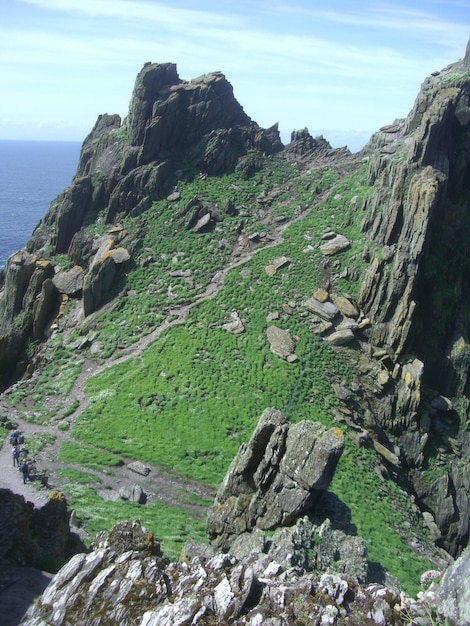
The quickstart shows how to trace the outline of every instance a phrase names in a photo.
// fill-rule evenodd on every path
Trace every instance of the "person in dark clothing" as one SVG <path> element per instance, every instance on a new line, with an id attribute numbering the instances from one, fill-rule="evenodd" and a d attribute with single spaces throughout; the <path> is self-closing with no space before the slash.
<path id="1" fill-rule="evenodd" d="M 15 445 L 14 445 L 11 451 L 12 454 L 13 466 L 18 466 L 19 464 L 19 451 L 17 446 Z"/>
<path id="2" fill-rule="evenodd" d="M 22 474 L 23 478 L 23 483 L 26 484 L 26 479 L 30 479 L 29 474 L 29 468 L 27 463 L 25 459 L 20 465 L 19 469 Z"/>

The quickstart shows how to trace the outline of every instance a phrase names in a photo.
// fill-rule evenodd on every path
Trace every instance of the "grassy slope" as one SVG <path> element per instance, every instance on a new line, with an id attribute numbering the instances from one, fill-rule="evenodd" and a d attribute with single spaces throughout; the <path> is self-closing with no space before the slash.
<path id="1" fill-rule="evenodd" d="M 242 213 L 246 233 L 266 230 L 265 213 L 292 218 L 302 216 L 285 230 L 280 245 L 259 250 L 251 260 L 227 273 L 224 288 L 212 299 L 201 302 L 189 310 L 185 323 L 165 332 L 138 358 L 107 370 L 88 381 L 89 406 L 76 421 L 71 433 L 74 438 L 121 455 L 172 468 L 183 474 L 217 486 L 242 441 L 247 441 L 263 410 L 270 405 L 284 410 L 289 420 L 310 419 L 333 425 L 332 407 L 339 405 L 331 386 L 335 382 L 349 383 L 359 353 L 349 349 L 334 350 L 313 335 L 308 316 L 302 316 L 302 302 L 343 268 L 362 270 L 362 244 L 359 233 L 362 199 L 371 191 L 365 186 L 365 167 L 342 181 L 334 168 L 315 170 L 299 178 L 295 166 L 272 160 L 269 175 L 260 173 L 247 182 L 232 174 L 224 177 L 178 183 L 182 199 L 178 204 L 156 203 L 150 211 L 123 224 L 140 242 L 134 254 L 152 258 L 148 264 L 137 264 L 127 275 L 127 287 L 136 293 L 124 299 L 94 327 L 95 343 L 102 346 L 100 357 L 109 357 L 117 346 L 128 346 L 168 317 L 170 309 L 191 301 L 204 290 L 214 273 L 228 261 L 241 217 L 226 217 L 213 233 L 197 235 L 184 229 L 183 206 L 194 194 L 220 205 L 229 196 Z M 412 553 L 401 538 L 411 518 L 417 533 L 422 532 L 406 497 L 393 484 L 383 483 L 373 471 L 375 456 L 370 450 L 357 450 L 349 441 L 331 488 L 351 510 L 351 522 L 368 542 L 370 559 L 381 563 L 409 590 L 414 592 L 420 574 L 430 563 Z M 128 503 L 104 503 L 87 486 L 70 484 L 67 495 L 91 532 L 105 527 L 124 516 L 140 518 L 161 539 L 168 554 L 175 557 L 179 542 L 190 536 L 203 538 L 203 522 L 180 512 L 154 505 L 142 508 Z M 270 353 L 265 334 L 269 311 L 281 313 L 275 324 L 296 335 L 298 363 L 289 364 Z M 323 268 L 317 242 L 327 226 L 351 238 L 352 248 L 339 257 L 340 267 Z M 54 394 L 60 387 L 64 402 L 58 402 L 56 419 L 66 415 L 68 381 L 77 364 L 76 359 L 67 360 L 67 346 L 55 346 L 67 374 L 54 376 Z M 221 328 L 234 308 L 245 321 L 246 333 L 234 336 Z M 273 276 L 267 274 L 264 267 L 283 254 L 292 261 Z M 358 282 L 339 278 L 336 289 L 356 293 Z M 268 208 L 256 201 L 260 193 L 279 192 Z M 169 278 L 170 269 L 191 270 L 191 280 Z M 294 301 L 293 314 L 285 313 L 282 305 Z M 37 388 L 38 401 L 44 390 Z"/>

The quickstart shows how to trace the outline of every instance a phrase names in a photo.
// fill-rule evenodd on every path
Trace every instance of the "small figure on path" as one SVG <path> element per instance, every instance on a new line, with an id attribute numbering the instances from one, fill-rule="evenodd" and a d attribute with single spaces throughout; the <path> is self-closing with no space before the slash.
<path id="1" fill-rule="evenodd" d="M 29 473 L 29 469 L 26 460 L 23 460 L 19 467 L 19 471 L 22 473 L 23 479 L 23 483 L 26 484 L 26 479 L 30 480 Z"/>
<path id="2" fill-rule="evenodd" d="M 13 431 L 10 436 L 10 444 L 13 446 L 17 446 L 19 442 L 18 433 L 15 431 Z"/>
<path id="3" fill-rule="evenodd" d="M 17 445 L 14 445 L 11 451 L 12 454 L 13 466 L 18 466 L 19 464 L 19 451 Z"/>

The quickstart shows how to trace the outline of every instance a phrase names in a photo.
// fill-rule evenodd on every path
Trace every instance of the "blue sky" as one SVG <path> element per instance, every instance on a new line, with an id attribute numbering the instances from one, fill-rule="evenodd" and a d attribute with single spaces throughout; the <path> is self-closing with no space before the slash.
<path id="1" fill-rule="evenodd" d="M 287 144 L 292 130 L 308 127 L 312 134 L 322 133 L 334 145 L 346 145 L 356 150 L 380 127 L 408 114 L 425 76 L 463 57 L 470 34 L 470 8 L 468 0 L 375 2 L 336 0 L 239 0 L 235 2 L 197 0 L 0 0 L 0 139 L 84 140 L 100 113 L 126 115 L 136 75 L 145 62 L 176 62 L 180 79 L 187 80 L 211 71 L 221 70 L 233 86 L 235 95 L 249 116 L 265 128 L 278 121 L 283 142 Z"/>

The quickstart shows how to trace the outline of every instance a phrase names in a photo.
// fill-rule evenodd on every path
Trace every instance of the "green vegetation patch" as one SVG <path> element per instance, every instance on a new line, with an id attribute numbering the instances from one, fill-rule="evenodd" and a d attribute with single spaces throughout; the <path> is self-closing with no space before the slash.
<path id="1" fill-rule="evenodd" d="M 59 460 L 65 463 L 80 465 L 86 468 L 96 470 L 100 470 L 104 468 L 119 466 L 123 464 L 122 460 L 117 456 L 96 448 L 72 441 L 66 441 L 62 443 L 59 452 Z"/>
<path id="2" fill-rule="evenodd" d="M 149 503 L 144 506 L 127 501 L 105 501 L 99 497 L 93 489 L 84 485 L 68 484 L 62 487 L 67 498 L 69 508 L 77 511 L 78 524 L 82 525 L 92 536 L 101 530 L 108 530 L 117 522 L 128 520 L 139 520 L 146 529 L 154 534 L 156 541 L 160 542 L 164 555 L 173 560 L 178 560 L 185 542 L 190 539 L 206 543 L 205 522 L 187 510 L 162 504 L 157 502 Z"/>
<path id="3" fill-rule="evenodd" d="M 67 468 L 65 469 L 59 469 L 57 472 L 58 476 L 68 479 L 72 483 L 79 484 L 88 484 L 100 482 L 100 478 L 91 473 L 78 470 L 71 468 Z"/>

